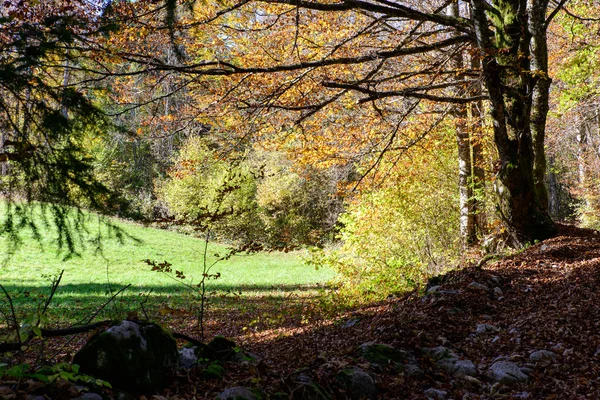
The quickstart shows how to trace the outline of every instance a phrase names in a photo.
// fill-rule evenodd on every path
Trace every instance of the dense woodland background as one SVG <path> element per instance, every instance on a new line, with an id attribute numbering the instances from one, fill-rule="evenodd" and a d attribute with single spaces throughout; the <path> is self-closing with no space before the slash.
<path id="1" fill-rule="evenodd" d="M 502 24 L 490 16 L 490 38 L 494 38 L 497 53 L 488 53 L 470 28 L 484 2 L 421 2 L 405 6 L 383 2 L 288 5 L 284 2 L 116 1 L 81 1 L 5 1 L 0 7 L 0 148 L 2 196 L 8 201 L 2 231 L 16 247 L 22 230 L 39 228 L 29 214 L 28 202 L 41 202 L 47 213 L 45 223 L 56 226 L 56 242 L 67 254 L 77 252 L 83 220 L 70 217 L 66 207 L 73 206 L 199 235 L 210 231 L 210 238 L 247 250 L 311 248 L 310 264 L 333 266 L 353 290 L 378 296 L 410 289 L 434 273 L 484 252 L 501 252 L 504 246 L 530 244 L 543 237 L 516 227 L 496 194 L 511 164 L 498 159 L 498 135 L 494 133 L 487 68 L 490 57 L 507 72 L 501 79 L 520 79 L 516 92 L 551 82 L 546 132 L 540 139 L 547 161 L 542 183 L 537 175 L 535 202 L 554 219 L 597 229 L 599 222 L 600 115 L 598 111 L 598 5 L 595 1 L 532 2 L 526 7 L 543 7 L 548 50 L 547 71 L 538 65 L 524 70 L 521 65 L 537 62 L 535 52 L 527 56 L 528 36 L 514 44 L 510 9 L 520 2 L 495 2 L 488 6 L 507 13 Z M 505 107 L 532 107 L 509 99 L 513 92 L 505 90 Z"/>

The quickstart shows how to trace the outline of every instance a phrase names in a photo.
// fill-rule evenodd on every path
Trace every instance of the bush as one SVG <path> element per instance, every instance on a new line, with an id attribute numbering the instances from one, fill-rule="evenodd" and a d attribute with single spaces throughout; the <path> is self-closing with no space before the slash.
<path id="1" fill-rule="evenodd" d="M 429 274 L 438 272 L 446 267 L 449 262 L 460 254 L 458 195 L 453 141 L 448 138 L 440 138 L 435 151 L 415 149 L 410 160 L 397 164 L 392 175 L 386 179 L 385 187 L 362 193 L 339 220 L 343 226 L 340 233 L 341 245 L 336 249 L 327 251 L 313 250 L 308 262 L 314 265 L 328 265 L 339 272 L 342 286 L 346 292 L 359 296 L 363 299 L 377 299 L 409 290 L 423 281 Z"/>

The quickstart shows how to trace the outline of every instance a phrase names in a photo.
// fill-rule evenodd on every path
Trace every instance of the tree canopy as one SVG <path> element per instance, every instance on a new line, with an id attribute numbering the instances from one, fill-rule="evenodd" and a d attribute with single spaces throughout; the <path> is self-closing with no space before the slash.
<path id="1" fill-rule="evenodd" d="M 387 175 L 379 169 L 386 154 L 403 151 L 425 142 L 426 136 L 459 107 L 480 107 L 482 100 L 487 104 L 498 160 L 493 170 L 500 214 L 518 242 L 530 242 L 548 237 L 556 231 L 547 211 L 544 144 L 549 95 L 547 29 L 566 1 L 552 3 L 546 0 L 442 1 L 411 2 L 379 0 L 311 1 L 276 0 L 207 2 L 170 0 L 165 2 L 143 1 L 7 3 L 2 13 L 2 69 L 3 159 L 19 165 L 28 178 L 55 189 L 38 189 L 40 201 L 100 204 L 97 193 L 107 193 L 92 177 L 82 142 L 107 130 L 106 113 L 99 112 L 104 98 L 125 98 L 110 85 L 144 77 L 154 90 L 150 99 L 132 98 L 107 113 L 118 116 L 164 102 L 170 98 L 193 99 L 176 117 L 167 103 L 161 119 L 154 112 L 149 124 L 207 127 L 235 152 L 251 143 L 286 151 L 301 162 L 325 165 L 348 165 L 361 158 L 370 164 L 361 174 Z M 31 165 L 40 167 L 65 168 L 63 173 L 34 172 Z M 469 62 L 456 63 L 458 55 Z M 25 184 L 28 191 L 38 186 Z"/>

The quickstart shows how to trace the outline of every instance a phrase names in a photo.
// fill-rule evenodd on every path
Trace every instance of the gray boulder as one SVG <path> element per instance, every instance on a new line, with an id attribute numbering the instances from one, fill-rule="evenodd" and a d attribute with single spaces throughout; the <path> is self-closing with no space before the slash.
<path id="1" fill-rule="evenodd" d="M 340 371 L 337 377 L 338 381 L 346 392 L 346 397 L 353 400 L 361 400 L 363 399 L 376 400 L 378 393 L 375 380 L 370 374 L 358 367 L 353 367 Z"/>
<path id="2" fill-rule="evenodd" d="M 472 361 L 468 360 L 461 360 L 458 355 L 446 347 L 438 346 L 439 347 L 424 349 L 425 354 L 426 354 L 433 359 L 438 367 L 457 378 L 473 377 L 479 374 L 478 373 L 477 369 Z"/>
<path id="3" fill-rule="evenodd" d="M 233 387 L 225 390 L 217 396 L 216 400 L 258 400 L 261 398 L 256 395 L 253 391 L 245 387 Z"/>
<path id="4" fill-rule="evenodd" d="M 521 369 L 516 363 L 508 361 L 497 361 L 489 368 L 488 375 L 493 381 L 508 385 L 527 382 L 528 377 Z"/>
<path id="5" fill-rule="evenodd" d="M 424 391 L 424 395 L 426 396 L 428 400 L 446 400 L 447 398 L 447 392 L 445 391 L 433 388 L 431 388 Z"/>
<path id="6" fill-rule="evenodd" d="M 188 370 L 198 365 L 197 347 L 185 347 L 180 349 L 178 353 L 179 353 L 179 366 L 180 368 Z"/>
<path id="7" fill-rule="evenodd" d="M 179 359 L 175 339 L 158 325 L 148 323 L 144 324 L 131 321 L 120 321 L 104 331 L 94 335 L 74 357 L 73 363 L 80 365 L 80 372 L 108 381 L 115 387 L 138 393 L 147 393 L 156 391 L 165 387 L 177 367 Z"/>
<path id="8" fill-rule="evenodd" d="M 558 358 L 557 354 L 551 351 L 545 350 L 537 350 L 530 354 L 530 360 L 534 362 L 546 363 L 550 363 L 554 361 Z"/>

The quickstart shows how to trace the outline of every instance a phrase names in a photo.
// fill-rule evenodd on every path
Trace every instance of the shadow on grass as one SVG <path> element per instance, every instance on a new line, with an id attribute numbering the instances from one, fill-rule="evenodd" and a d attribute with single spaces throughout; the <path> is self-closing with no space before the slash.
<path id="1" fill-rule="evenodd" d="M 114 296 L 112 300 L 98 315 L 96 319 L 124 318 L 132 312 L 147 313 L 153 318 L 169 314 L 190 315 L 196 313 L 200 303 L 200 291 L 185 287 L 175 282 L 170 285 L 139 285 L 131 286 L 115 296 L 124 286 L 115 284 L 68 284 L 60 285 L 48 309 L 48 315 L 59 324 L 75 323 L 91 316 Z M 242 313 L 254 312 L 259 309 L 282 310 L 284 302 L 291 307 L 294 303 L 311 301 L 318 297 L 323 285 L 242 285 L 238 286 L 222 285 L 213 282 L 208 285 L 207 298 L 211 309 L 226 313 Z M 49 287 L 44 285 L 32 286 L 13 282 L 3 285 L 11 297 L 18 316 L 22 318 L 33 313 L 44 304 L 50 292 Z M 7 315 L 10 311 L 6 299 L 0 299 L 0 311 Z"/>

